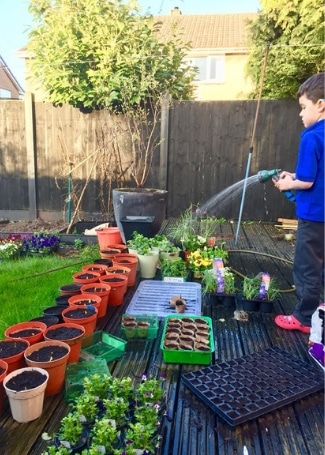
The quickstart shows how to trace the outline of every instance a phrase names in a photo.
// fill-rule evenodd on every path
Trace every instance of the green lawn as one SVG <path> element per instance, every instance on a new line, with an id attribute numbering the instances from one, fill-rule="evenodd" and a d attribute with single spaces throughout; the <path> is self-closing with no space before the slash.
<path id="1" fill-rule="evenodd" d="M 0 339 L 4 339 L 4 332 L 7 327 L 16 323 L 26 321 L 35 317 L 41 316 L 44 308 L 55 305 L 55 298 L 60 295 L 59 288 L 64 284 L 68 284 L 73 282 L 72 275 L 81 270 L 83 265 L 94 262 L 93 260 L 100 257 L 98 245 L 93 245 L 80 250 L 80 255 L 72 258 L 62 257 L 55 254 L 43 257 L 27 257 L 16 260 L 0 261 Z"/>

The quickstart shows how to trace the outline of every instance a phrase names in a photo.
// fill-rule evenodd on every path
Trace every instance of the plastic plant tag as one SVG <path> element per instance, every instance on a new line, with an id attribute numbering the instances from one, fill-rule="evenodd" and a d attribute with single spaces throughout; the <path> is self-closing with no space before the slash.
<path id="1" fill-rule="evenodd" d="M 258 297 L 259 299 L 263 299 L 267 298 L 267 293 L 269 288 L 270 282 L 270 275 L 266 273 L 262 273 L 260 274 L 261 280 L 261 285 L 259 291 Z"/>
<path id="2" fill-rule="evenodd" d="M 216 278 L 217 283 L 216 292 L 219 293 L 223 293 L 224 291 L 225 284 L 224 277 L 224 266 L 223 262 L 221 258 L 214 258 L 213 264 L 213 268 Z"/>

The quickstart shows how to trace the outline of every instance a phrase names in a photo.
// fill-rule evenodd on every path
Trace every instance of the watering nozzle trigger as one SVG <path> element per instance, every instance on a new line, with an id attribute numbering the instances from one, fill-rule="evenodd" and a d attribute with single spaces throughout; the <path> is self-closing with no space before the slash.
<path id="1" fill-rule="evenodd" d="M 262 170 L 257 173 L 258 179 L 260 183 L 264 183 L 273 178 L 277 178 L 281 172 L 281 169 L 274 169 L 270 170 Z"/>

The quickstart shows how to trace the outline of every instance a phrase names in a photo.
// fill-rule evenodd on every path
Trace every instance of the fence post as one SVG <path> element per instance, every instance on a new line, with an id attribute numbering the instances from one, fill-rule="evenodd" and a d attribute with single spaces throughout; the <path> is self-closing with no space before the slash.
<path id="1" fill-rule="evenodd" d="M 159 176 L 159 189 L 166 190 L 167 188 L 167 165 L 168 159 L 169 121 L 169 106 L 170 98 L 169 94 L 165 94 L 162 98 L 161 122 L 160 131 L 160 153 Z"/>
<path id="2" fill-rule="evenodd" d="M 35 146 L 34 129 L 35 127 L 34 122 L 33 95 L 30 91 L 24 94 L 25 118 L 26 144 L 27 165 L 28 185 L 29 213 L 29 219 L 33 220 L 37 218 L 37 204 L 36 181 L 36 159 L 35 155 L 36 153 Z"/>

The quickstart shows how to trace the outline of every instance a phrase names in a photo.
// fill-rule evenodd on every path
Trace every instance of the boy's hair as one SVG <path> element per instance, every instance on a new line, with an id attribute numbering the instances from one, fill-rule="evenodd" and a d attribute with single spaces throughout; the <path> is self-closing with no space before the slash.
<path id="1" fill-rule="evenodd" d="M 324 86 L 324 81 L 325 73 L 319 73 L 314 75 L 309 78 L 299 87 L 297 95 L 298 100 L 303 94 L 309 99 L 315 103 L 320 99 L 325 99 Z"/>

